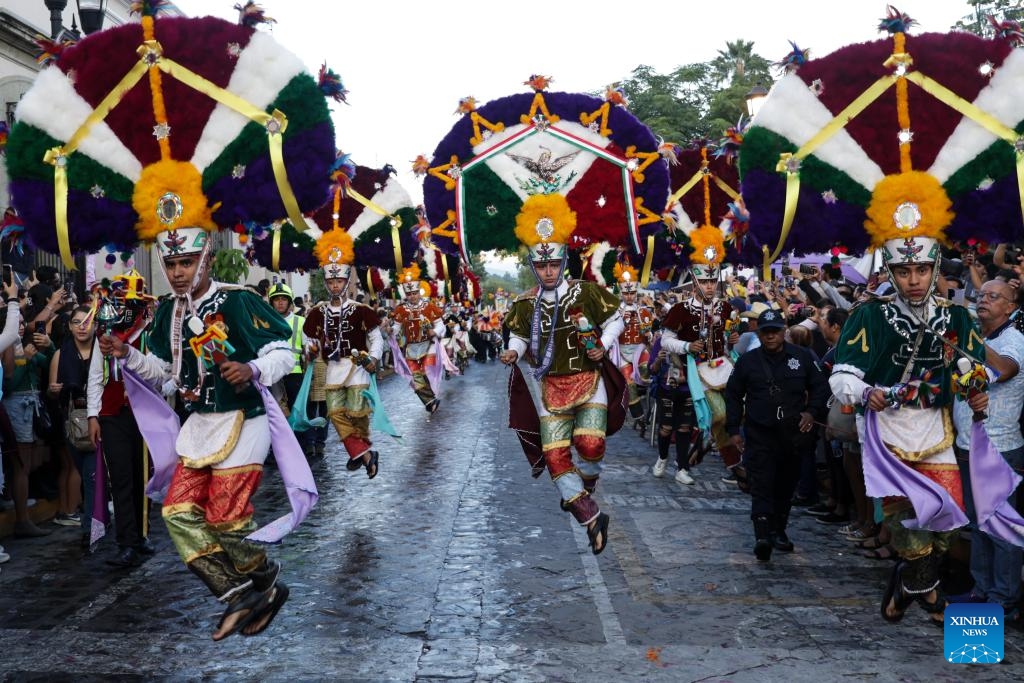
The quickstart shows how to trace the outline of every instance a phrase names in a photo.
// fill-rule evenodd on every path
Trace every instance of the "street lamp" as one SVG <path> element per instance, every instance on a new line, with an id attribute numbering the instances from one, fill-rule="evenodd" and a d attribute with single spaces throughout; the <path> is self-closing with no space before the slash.
<path id="1" fill-rule="evenodd" d="M 108 0 L 76 0 L 83 33 L 87 35 L 91 34 L 102 29 L 106 11 Z"/>
<path id="2" fill-rule="evenodd" d="M 768 90 L 759 83 L 756 83 L 746 95 L 746 104 L 749 117 L 754 119 L 768 94 Z M 83 26 L 84 28 L 84 19 Z"/>

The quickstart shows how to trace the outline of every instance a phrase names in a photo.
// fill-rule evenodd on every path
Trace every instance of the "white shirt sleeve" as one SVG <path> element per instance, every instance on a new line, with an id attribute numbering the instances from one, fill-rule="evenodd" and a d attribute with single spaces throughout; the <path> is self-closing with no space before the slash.
<path id="1" fill-rule="evenodd" d="M 368 351 L 373 358 L 378 361 L 382 358 L 384 350 L 384 340 L 379 327 L 376 327 L 370 331 L 367 337 Z"/>
<path id="2" fill-rule="evenodd" d="M 433 331 L 436 338 L 441 339 L 445 336 L 446 327 L 442 318 L 438 318 L 433 325 Z"/>
<path id="3" fill-rule="evenodd" d="M 683 355 L 689 352 L 689 343 L 679 339 L 676 333 L 672 330 L 664 329 L 662 333 L 662 347 L 671 353 Z"/>
<path id="4" fill-rule="evenodd" d="M 18 333 L 21 316 L 20 307 L 17 299 L 8 302 L 7 313 L 4 327 L 0 335 L 0 353 L 15 343 L 18 339 Z"/>
<path id="5" fill-rule="evenodd" d="M 129 352 L 126 358 L 126 365 L 142 379 L 154 387 L 161 388 L 168 379 L 172 379 L 171 364 L 150 353 L 144 353 L 133 347 L 129 347 Z"/>
<path id="6" fill-rule="evenodd" d="M 865 389 L 873 388 L 862 379 L 863 373 L 858 369 L 852 366 L 842 365 L 835 365 L 828 380 L 834 396 L 844 405 L 858 405 L 862 403 Z"/>
<path id="7" fill-rule="evenodd" d="M 262 347 L 258 352 L 258 357 L 250 362 L 260 370 L 260 382 L 268 387 L 284 377 L 292 371 L 295 365 L 295 356 L 289 345 L 285 342 L 272 342 Z"/>
<path id="8" fill-rule="evenodd" d="M 517 360 L 521 360 L 525 355 L 528 348 L 528 340 L 515 335 L 510 335 L 507 349 L 515 351 L 518 353 Z"/>
<path id="9" fill-rule="evenodd" d="M 103 388 L 103 357 L 99 350 L 98 342 L 94 342 L 93 350 L 91 352 L 87 383 L 87 413 L 88 417 L 98 417 L 101 407 Z"/>
<path id="10" fill-rule="evenodd" d="M 625 328 L 621 313 L 617 312 L 603 323 L 602 329 L 601 342 L 605 349 L 609 349 L 615 344 Z"/>

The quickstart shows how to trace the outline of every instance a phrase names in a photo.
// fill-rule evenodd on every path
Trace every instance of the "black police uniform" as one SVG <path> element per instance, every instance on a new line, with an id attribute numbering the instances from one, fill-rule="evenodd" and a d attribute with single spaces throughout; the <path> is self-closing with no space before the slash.
<path id="1" fill-rule="evenodd" d="M 752 500 L 751 514 L 757 541 L 755 552 L 760 560 L 769 560 L 772 548 L 789 551 L 793 549 L 786 532 L 792 497 L 799 479 L 802 452 L 814 446 L 816 430 L 805 433 L 799 431 L 800 412 L 809 412 L 817 422 L 824 421 L 829 390 L 826 376 L 820 364 L 808 349 L 785 342 L 779 353 L 769 354 L 763 346 L 741 355 L 725 388 L 726 428 L 730 436 L 739 434 L 742 421 L 745 436 L 744 464 L 747 470 Z"/>

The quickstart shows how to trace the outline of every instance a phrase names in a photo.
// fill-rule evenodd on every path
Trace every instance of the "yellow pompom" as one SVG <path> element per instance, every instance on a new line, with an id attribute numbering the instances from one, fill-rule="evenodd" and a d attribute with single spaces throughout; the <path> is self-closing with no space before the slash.
<path id="1" fill-rule="evenodd" d="M 953 220 L 954 214 L 951 210 L 952 203 L 939 181 L 932 175 L 918 170 L 884 177 L 874 188 L 871 200 L 866 211 L 867 218 L 863 225 L 872 239 L 872 246 L 877 248 L 889 240 L 919 236 L 945 241 L 945 229 Z"/>
<path id="2" fill-rule="evenodd" d="M 404 268 L 399 275 L 399 281 L 402 283 L 407 283 L 417 281 L 420 279 L 421 271 L 417 263 L 414 263 L 409 266 Z"/>
<path id="3" fill-rule="evenodd" d="M 187 227 L 198 227 L 211 232 L 218 229 L 211 216 L 216 207 L 208 206 L 206 197 L 202 190 L 202 175 L 191 163 L 165 159 L 151 164 L 143 168 L 133 193 L 132 204 L 138 216 L 136 231 L 141 241 L 153 241 L 160 232 Z"/>
<path id="4" fill-rule="evenodd" d="M 529 247 L 542 243 L 567 244 L 577 225 L 577 215 L 570 207 L 565 197 L 557 193 L 547 195 L 534 195 L 527 198 L 516 218 L 515 234 L 521 243 Z"/>
<path id="5" fill-rule="evenodd" d="M 317 242 L 313 252 L 322 266 L 329 264 L 350 265 L 354 262 L 354 245 L 352 237 L 343 229 L 334 229 L 326 231 Z"/>
<path id="6" fill-rule="evenodd" d="M 639 278 L 637 269 L 628 264 L 616 263 L 613 270 L 613 274 L 616 280 L 620 282 L 637 282 Z"/>
<path id="7" fill-rule="evenodd" d="M 692 249 L 690 260 L 694 263 L 712 266 L 719 265 L 725 257 L 724 235 L 720 229 L 714 226 L 706 224 L 692 231 L 689 236 Z"/>

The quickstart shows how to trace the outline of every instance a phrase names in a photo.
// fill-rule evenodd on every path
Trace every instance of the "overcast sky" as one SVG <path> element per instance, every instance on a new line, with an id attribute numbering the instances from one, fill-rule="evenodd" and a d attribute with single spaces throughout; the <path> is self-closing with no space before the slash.
<path id="1" fill-rule="evenodd" d="M 429 156 L 457 119 L 452 115 L 461 96 L 473 95 L 480 103 L 529 89 L 521 83 L 535 72 L 554 77 L 553 91 L 590 92 L 625 78 L 641 63 L 666 74 L 678 65 L 712 60 L 727 41 L 753 40 L 755 52 L 774 62 L 790 52 L 789 39 L 820 57 L 844 45 L 878 39 L 877 23 L 885 14 L 886 3 L 864 0 L 733 0 L 707 2 L 646 0 L 529 3 L 525 5 L 461 0 L 377 1 L 354 3 L 347 0 L 266 0 L 260 4 L 277 22 L 269 30 L 281 43 L 300 56 L 314 75 L 324 61 L 342 76 L 350 105 L 333 104 L 337 145 L 362 165 L 378 167 L 390 162 L 400 172 L 400 180 L 417 202 L 422 195 L 419 181 L 410 173 L 410 162 L 420 153 Z M 964 0 L 900 0 L 896 5 L 920 23 L 914 32 L 946 31 L 971 9 Z M 232 0 L 174 0 L 178 7 L 191 17 L 211 14 L 237 22 Z"/>

